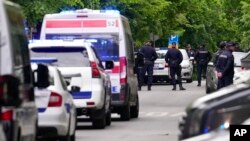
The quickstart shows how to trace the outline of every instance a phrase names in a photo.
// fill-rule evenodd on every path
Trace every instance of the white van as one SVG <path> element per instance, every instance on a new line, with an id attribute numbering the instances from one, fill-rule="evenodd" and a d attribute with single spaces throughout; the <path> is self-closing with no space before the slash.
<path id="1" fill-rule="evenodd" d="M 0 0 L 0 107 L 0 123 L 3 127 L 4 132 L 7 141 L 35 141 L 36 137 L 37 114 L 37 110 L 34 99 L 33 82 L 29 56 L 28 43 L 24 29 L 24 20 L 22 12 L 19 6 L 11 2 L 3 0 Z M 46 78 L 45 74 L 44 81 Z"/>
<path id="2" fill-rule="evenodd" d="M 45 15 L 42 26 L 40 39 L 64 39 L 86 39 L 91 42 L 96 51 L 99 56 L 101 61 L 107 61 L 114 60 L 115 67 L 111 70 L 105 70 L 110 74 L 111 78 L 112 88 L 112 100 L 113 112 L 120 114 L 123 120 L 128 120 L 132 117 L 138 117 L 139 109 L 139 99 L 137 89 L 137 80 L 136 76 L 134 72 L 134 49 L 132 35 L 130 27 L 128 20 L 117 11 L 115 10 L 99 10 L 83 9 L 69 12 L 65 12 L 53 14 L 49 14 Z"/>

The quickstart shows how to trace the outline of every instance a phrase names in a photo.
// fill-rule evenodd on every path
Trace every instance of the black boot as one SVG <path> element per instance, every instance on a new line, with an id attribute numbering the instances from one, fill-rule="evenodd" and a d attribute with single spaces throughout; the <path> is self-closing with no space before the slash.
<path id="1" fill-rule="evenodd" d="M 175 91 L 176 89 L 176 85 L 174 85 L 172 90 Z"/>
<path id="2" fill-rule="evenodd" d="M 201 83 L 197 83 L 199 84 L 196 86 L 200 87 L 201 85 Z"/>
<path id="3" fill-rule="evenodd" d="M 148 85 L 148 91 L 151 91 L 151 85 Z"/>
<path id="4" fill-rule="evenodd" d="M 186 90 L 182 85 L 182 84 L 179 85 L 180 89 L 181 90 Z"/>

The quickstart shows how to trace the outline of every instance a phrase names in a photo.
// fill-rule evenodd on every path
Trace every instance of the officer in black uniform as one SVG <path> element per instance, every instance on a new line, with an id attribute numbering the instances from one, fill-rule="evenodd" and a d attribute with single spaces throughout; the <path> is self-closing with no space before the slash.
<path id="1" fill-rule="evenodd" d="M 172 90 L 176 90 L 176 82 L 175 75 L 177 75 L 179 84 L 180 90 L 185 90 L 185 87 L 184 89 L 182 85 L 181 70 L 182 70 L 181 65 L 180 65 L 183 60 L 183 57 L 181 53 L 177 48 L 176 50 L 176 44 L 174 41 L 172 44 L 172 48 L 169 49 L 165 56 L 165 60 L 167 64 L 168 63 L 170 67 L 170 76 L 172 80 L 173 88 Z"/>
<path id="2" fill-rule="evenodd" d="M 144 79 L 143 81 L 144 76 L 139 76 L 142 75 L 143 71 L 142 73 L 144 66 L 144 55 L 142 53 L 138 52 L 135 54 L 135 68 L 134 72 L 135 71 L 137 75 L 137 79 L 139 84 L 138 83 L 138 88 L 139 92 L 141 90 L 141 86 L 142 86 Z"/>
<path id="3" fill-rule="evenodd" d="M 233 84 L 234 70 L 234 58 L 232 53 L 235 49 L 235 44 L 233 42 L 229 42 L 228 44 L 227 42 L 226 49 L 219 55 L 218 60 L 216 66 L 217 75 L 218 79 L 218 82 L 217 89 L 219 89 L 227 86 Z"/>
<path id="4" fill-rule="evenodd" d="M 159 57 L 158 56 L 155 50 L 152 46 L 152 44 L 150 41 L 148 42 L 140 49 L 140 53 L 142 53 L 144 57 L 144 66 L 142 74 L 140 75 L 140 79 L 139 90 L 143 84 L 144 77 L 146 72 L 147 72 L 148 77 L 147 81 L 148 87 L 149 92 L 151 89 L 153 78 L 153 69 L 155 60 Z"/>
<path id="5" fill-rule="evenodd" d="M 219 46 L 219 50 L 215 53 L 215 59 L 213 60 L 214 66 L 217 64 L 217 59 L 218 61 L 219 56 L 224 50 L 226 46 L 227 42 L 226 41 L 222 41 Z"/>
<path id="6" fill-rule="evenodd" d="M 188 44 L 186 48 L 186 50 L 188 54 L 189 58 L 194 57 L 195 57 L 195 52 L 192 48 L 190 44 Z"/>
<path id="7" fill-rule="evenodd" d="M 206 49 L 204 45 L 200 45 L 200 47 L 197 52 L 195 56 L 195 60 L 197 64 L 198 80 L 198 85 L 196 86 L 201 86 L 201 81 L 202 73 L 205 78 L 208 62 L 210 61 L 211 57 L 211 56 L 210 52 Z"/>

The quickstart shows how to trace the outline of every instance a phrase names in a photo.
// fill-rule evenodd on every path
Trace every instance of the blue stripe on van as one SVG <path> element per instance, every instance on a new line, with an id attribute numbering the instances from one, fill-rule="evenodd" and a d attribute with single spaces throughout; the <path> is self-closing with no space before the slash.
<path id="1" fill-rule="evenodd" d="M 46 108 L 38 108 L 38 112 L 41 113 L 46 111 Z"/>
<path id="2" fill-rule="evenodd" d="M 92 92 L 90 91 L 83 91 L 85 92 L 81 91 L 83 92 L 76 92 L 72 93 L 73 98 L 76 99 L 90 99 L 92 96 Z"/>

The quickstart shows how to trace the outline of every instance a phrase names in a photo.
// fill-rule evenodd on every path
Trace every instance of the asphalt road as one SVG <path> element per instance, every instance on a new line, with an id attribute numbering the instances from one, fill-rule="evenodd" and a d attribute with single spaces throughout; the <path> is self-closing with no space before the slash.
<path id="1" fill-rule="evenodd" d="M 76 140 L 79 141 L 143 141 L 178 141 L 178 122 L 180 118 L 184 113 L 185 107 L 192 101 L 204 95 L 205 95 L 205 88 L 203 83 L 202 87 L 197 87 L 197 81 L 189 84 L 184 82 L 183 86 L 188 90 L 184 91 L 172 91 L 172 86 L 168 85 L 155 85 L 152 87 L 152 91 L 147 91 L 145 86 L 141 89 L 143 90 L 139 92 L 140 100 L 140 114 L 138 119 L 133 119 L 127 122 L 120 121 L 117 114 L 112 115 L 112 122 L 111 126 L 106 128 L 102 130 L 93 129 L 90 122 L 85 121 L 78 123 L 78 129 L 76 135 Z"/>

